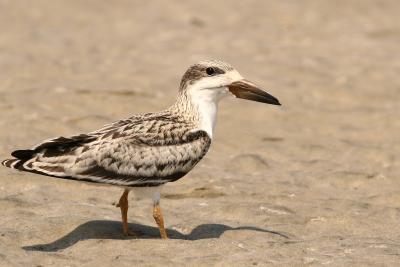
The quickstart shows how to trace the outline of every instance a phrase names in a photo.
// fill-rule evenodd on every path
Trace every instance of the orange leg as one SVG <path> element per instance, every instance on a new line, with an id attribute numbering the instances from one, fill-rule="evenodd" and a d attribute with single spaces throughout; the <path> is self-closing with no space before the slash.
<path id="1" fill-rule="evenodd" d="M 129 230 L 127 217 L 128 207 L 129 207 L 128 202 L 128 198 L 129 190 L 127 189 L 125 189 L 121 197 L 120 198 L 119 202 L 116 207 L 120 207 L 121 211 L 123 228 L 123 232 L 125 236 L 135 236 L 137 235 L 133 232 Z"/>
<path id="2" fill-rule="evenodd" d="M 168 238 L 167 233 L 164 227 L 164 220 L 162 215 L 160 206 L 158 202 L 154 204 L 153 211 L 153 216 L 159 228 L 160 234 L 162 239 L 166 239 Z"/>

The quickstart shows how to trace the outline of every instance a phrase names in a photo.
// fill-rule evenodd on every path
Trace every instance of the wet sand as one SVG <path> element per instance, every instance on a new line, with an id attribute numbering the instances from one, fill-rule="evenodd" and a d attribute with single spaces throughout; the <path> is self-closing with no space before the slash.
<path id="1" fill-rule="evenodd" d="M 164 187 L 161 204 L 171 240 L 161 240 L 152 216 L 150 200 L 130 198 L 129 218 L 132 228 L 140 234 L 139 240 L 122 236 L 119 210 L 113 205 L 122 193 L 120 188 L 85 184 L 0 168 L 0 266 L 264 266 L 268 265 L 293 266 L 397 266 L 400 260 L 400 165 L 399 161 L 400 141 L 400 52 L 400 5 L 398 1 L 116 1 L 29 1 L 0 0 L 0 158 L 7 158 L 10 151 L 31 146 L 44 139 L 94 130 L 105 124 L 134 114 L 161 110 L 173 102 L 181 76 L 187 67 L 200 59 L 215 58 L 230 62 L 248 79 L 261 85 L 280 100 L 283 106 L 278 107 L 232 99 L 221 102 L 218 123 L 211 150 L 203 161 L 183 179 Z"/>

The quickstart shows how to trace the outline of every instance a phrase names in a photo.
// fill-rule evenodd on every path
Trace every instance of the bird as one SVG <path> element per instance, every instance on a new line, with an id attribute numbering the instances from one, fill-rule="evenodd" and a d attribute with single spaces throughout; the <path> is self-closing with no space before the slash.
<path id="1" fill-rule="evenodd" d="M 168 238 L 160 205 L 161 189 L 167 183 L 176 181 L 183 177 L 197 165 L 210 148 L 216 124 L 219 100 L 229 96 L 274 105 L 281 105 L 279 100 L 253 83 L 243 78 L 239 72 L 229 64 L 218 60 L 202 60 L 190 66 L 186 71 L 181 80 L 176 101 L 163 111 L 132 116 L 106 125 L 99 129 L 91 132 L 64 137 L 58 137 L 46 140 L 29 149 L 14 150 L 11 154 L 13 158 L 2 161 L 2 165 L 17 170 L 59 178 L 118 186 L 122 188 L 123 192 L 117 204 L 121 212 L 123 234 L 127 236 L 137 236 L 135 232 L 130 230 L 128 226 L 128 195 L 131 190 L 135 194 L 143 194 L 152 199 L 153 216 L 158 227 L 162 239 Z"/>

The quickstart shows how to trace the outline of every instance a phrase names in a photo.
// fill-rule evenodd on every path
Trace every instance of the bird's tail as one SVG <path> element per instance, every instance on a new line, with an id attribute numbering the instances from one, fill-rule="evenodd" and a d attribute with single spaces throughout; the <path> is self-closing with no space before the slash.
<path id="1" fill-rule="evenodd" d="M 11 155 L 15 159 L 7 159 L 1 162 L 1 164 L 7 167 L 20 170 L 28 171 L 32 171 L 31 166 L 23 166 L 26 162 L 34 158 L 37 154 L 41 152 L 45 153 L 47 150 L 49 154 L 53 155 L 49 157 L 59 156 L 63 155 L 63 153 L 72 151 L 74 149 L 85 143 L 87 143 L 96 139 L 96 136 L 82 134 L 80 135 L 74 136 L 67 138 L 63 137 L 59 137 L 43 141 L 43 142 L 31 149 L 17 150 L 12 152 Z"/>
<path id="2" fill-rule="evenodd" d="M 15 170 L 15 165 L 16 165 L 22 160 L 16 159 L 7 159 L 5 160 L 4 160 L 0 163 L 4 166 L 10 168 L 14 168 Z"/>
<path id="3" fill-rule="evenodd" d="M 32 157 L 35 153 L 35 151 L 27 149 L 28 150 L 17 150 L 11 153 L 12 156 L 16 158 L 12 159 L 7 159 L 1 162 L 2 165 L 9 168 L 22 170 L 24 169 L 23 164 L 28 160 L 32 158 Z"/>

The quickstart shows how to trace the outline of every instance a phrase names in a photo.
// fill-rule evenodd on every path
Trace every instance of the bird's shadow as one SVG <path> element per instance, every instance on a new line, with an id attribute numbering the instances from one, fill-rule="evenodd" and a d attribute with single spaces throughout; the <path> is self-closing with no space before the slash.
<path id="1" fill-rule="evenodd" d="M 159 239 L 160 237 L 158 228 L 136 223 L 130 223 L 129 227 L 135 231 L 138 235 L 138 237 L 127 237 L 122 234 L 122 227 L 121 222 L 117 221 L 99 220 L 94 220 L 81 224 L 69 233 L 62 237 L 50 243 L 27 246 L 22 247 L 24 250 L 31 251 L 55 252 L 72 246 L 81 240 L 94 239 Z M 289 237 L 282 233 L 256 227 L 250 226 L 231 227 L 223 224 L 202 224 L 193 229 L 189 234 L 184 234 L 172 229 L 167 229 L 167 232 L 170 239 L 195 240 L 215 238 L 218 238 L 226 231 L 248 230 L 273 234 L 288 239 Z"/>

